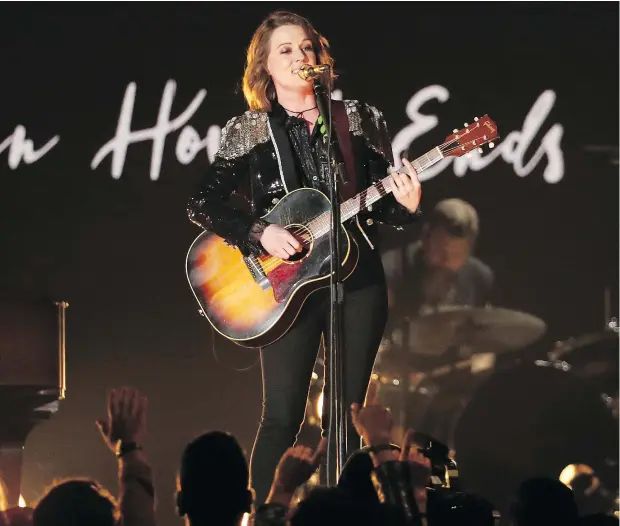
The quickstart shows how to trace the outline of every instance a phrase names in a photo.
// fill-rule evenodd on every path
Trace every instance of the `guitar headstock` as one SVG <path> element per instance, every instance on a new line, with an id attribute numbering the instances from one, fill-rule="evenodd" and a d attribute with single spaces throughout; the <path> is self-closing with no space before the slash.
<path id="1" fill-rule="evenodd" d="M 498 130 L 496 125 L 486 114 L 481 118 L 475 118 L 472 124 L 465 123 L 465 127 L 460 130 L 455 129 L 451 135 L 447 136 L 444 143 L 440 148 L 444 157 L 452 156 L 459 157 L 464 155 L 476 149 L 482 154 L 481 146 L 488 143 L 490 148 L 495 147 L 492 141 L 498 138 Z"/>

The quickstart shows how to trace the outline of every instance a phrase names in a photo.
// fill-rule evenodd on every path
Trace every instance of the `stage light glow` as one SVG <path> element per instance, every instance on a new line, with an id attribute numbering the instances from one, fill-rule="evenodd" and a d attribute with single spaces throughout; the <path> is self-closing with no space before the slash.
<path id="1" fill-rule="evenodd" d="M 24 497 L 20 494 L 18 502 L 18 506 L 21 508 L 23 508 L 27 507 L 26 501 L 25 501 Z"/>
<path id="2" fill-rule="evenodd" d="M 317 400 L 316 409 L 319 421 L 321 420 L 323 412 L 323 401 L 324 399 L 323 392 L 321 392 Z"/>
<path id="3" fill-rule="evenodd" d="M 593 468 L 584 464 L 570 464 L 565 467 L 560 474 L 559 480 L 568 487 L 572 489 L 572 483 L 577 476 L 582 475 L 595 475 Z M 594 477 L 592 486 L 586 493 L 593 491 L 598 487 L 599 483 L 598 478 Z"/>

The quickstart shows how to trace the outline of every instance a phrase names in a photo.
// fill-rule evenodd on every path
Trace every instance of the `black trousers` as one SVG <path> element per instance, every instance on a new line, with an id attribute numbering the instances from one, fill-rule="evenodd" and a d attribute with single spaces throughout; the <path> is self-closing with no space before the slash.
<path id="1" fill-rule="evenodd" d="M 251 484 L 256 493 L 256 506 L 265 503 L 278 462 L 285 450 L 293 445 L 303 423 L 312 374 L 324 331 L 328 344 L 329 316 L 330 310 L 329 289 L 314 292 L 308 299 L 294 324 L 284 337 L 268 347 L 261 349 L 261 358 L 263 389 L 263 411 L 251 458 Z M 387 297 L 384 274 L 379 260 L 358 268 L 345 283 L 345 299 L 343 320 L 345 373 L 345 406 L 347 410 L 353 402 L 363 403 L 376 356 L 383 334 L 387 318 Z M 349 454 L 360 448 L 360 440 L 350 423 L 350 411 L 346 411 L 349 416 L 347 424 L 347 447 Z M 324 411 L 324 433 L 327 424 Z"/>

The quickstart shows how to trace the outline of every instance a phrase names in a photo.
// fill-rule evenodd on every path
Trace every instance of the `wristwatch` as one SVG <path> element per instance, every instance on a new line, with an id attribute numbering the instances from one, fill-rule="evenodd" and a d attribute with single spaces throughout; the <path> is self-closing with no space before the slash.
<path id="1" fill-rule="evenodd" d="M 118 441 L 116 448 L 116 455 L 118 459 L 130 452 L 144 449 L 141 445 L 135 442 L 128 442 Z"/>

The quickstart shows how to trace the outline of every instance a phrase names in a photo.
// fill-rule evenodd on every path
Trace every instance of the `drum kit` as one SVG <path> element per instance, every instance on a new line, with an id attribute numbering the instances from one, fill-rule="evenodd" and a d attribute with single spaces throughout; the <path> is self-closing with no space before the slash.
<path id="1" fill-rule="evenodd" d="M 371 380 L 377 383 L 380 402 L 390 408 L 400 431 L 412 428 L 446 445 L 458 465 L 461 481 L 472 491 L 476 491 L 498 504 L 514 491 L 520 482 L 532 476 L 545 476 L 557 479 L 568 465 L 588 465 L 612 493 L 618 492 L 618 324 L 612 319 L 604 331 L 571 338 L 546 347 L 540 345 L 547 326 L 542 320 L 530 314 L 502 308 L 447 307 L 424 313 L 414 318 L 405 320 L 404 329 L 395 330 L 380 348 Z"/>
<path id="2" fill-rule="evenodd" d="M 459 486 L 484 497 L 506 512 L 519 484 L 530 477 L 541 476 L 558 479 L 570 486 L 577 474 L 588 473 L 589 485 L 582 493 L 604 513 L 618 509 L 618 390 L 619 348 L 617 320 L 611 319 L 603 331 L 569 338 L 554 344 L 544 338 L 547 327 L 543 320 L 530 314 L 504 308 L 443 307 L 406 320 L 383 341 L 376 360 L 371 381 L 377 383 L 379 402 L 393 412 L 395 424 L 394 442 L 399 443 L 407 429 L 415 430 L 421 447 L 449 452 L 438 464 L 446 464 L 445 473 L 456 472 Z M 308 399 L 305 433 L 311 434 L 320 427 L 322 410 L 322 362 L 318 359 Z M 439 474 L 444 469 L 438 467 L 439 484 L 445 488 L 455 484 Z M 317 438 L 312 435 L 307 443 L 315 443 Z"/>

